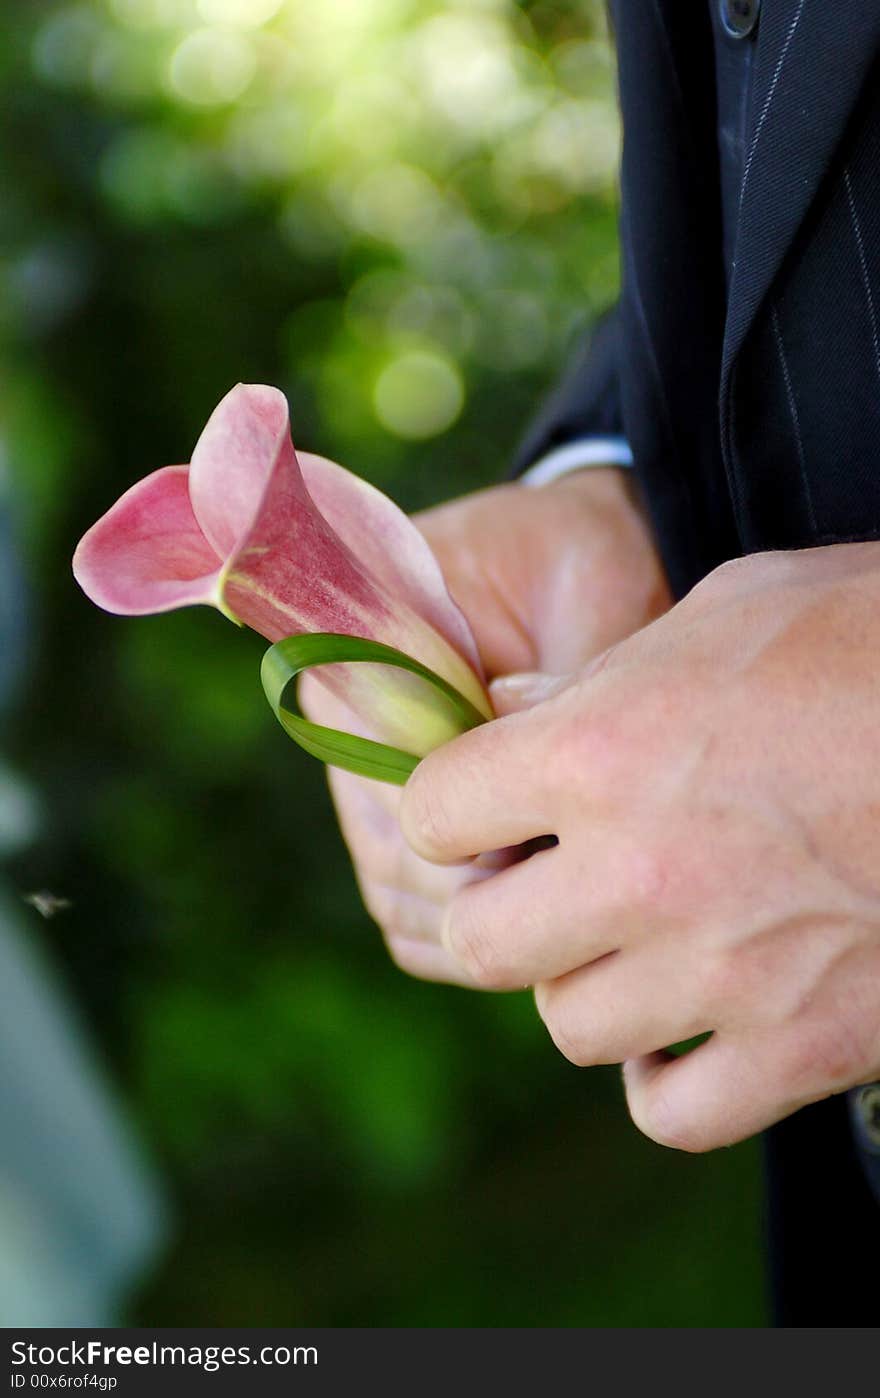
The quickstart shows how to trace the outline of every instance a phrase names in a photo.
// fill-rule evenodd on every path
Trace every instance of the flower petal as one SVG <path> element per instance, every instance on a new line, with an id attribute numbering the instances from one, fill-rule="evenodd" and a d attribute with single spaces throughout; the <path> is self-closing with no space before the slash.
<path id="1" fill-rule="evenodd" d="M 268 386 L 239 384 L 225 396 L 213 413 L 196 446 L 190 468 L 189 489 L 195 518 L 225 561 L 223 588 L 228 606 L 239 619 L 274 642 L 298 631 L 319 630 L 359 634 L 366 621 L 389 607 L 368 571 L 341 541 L 318 510 L 308 492 L 290 439 L 288 407 L 283 393 Z"/>
<path id="2" fill-rule="evenodd" d="M 136 484 L 84 535 L 74 554 L 73 569 L 77 581 L 92 601 L 108 611 L 129 616 L 160 612 L 195 603 L 220 604 L 221 562 L 200 529 L 190 503 L 187 466 L 172 466 L 159 469 Z"/>
<path id="3" fill-rule="evenodd" d="M 401 598 L 466 658 L 478 675 L 483 676 L 477 648 L 467 620 L 451 597 L 439 565 L 427 541 L 408 516 L 377 488 L 335 463 L 318 455 L 300 452 L 296 454 L 309 493 L 326 521 L 392 598 Z"/>
<path id="4" fill-rule="evenodd" d="M 410 654 L 445 678 L 489 716 L 492 710 L 477 668 L 475 648 L 465 625 L 448 597 L 438 567 L 412 524 L 374 489 L 350 484 L 356 479 L 329 464 L 315 468 L 318 491 L 336 522 L 345 521 L 346 541 L 335 530 L 308 492 L 289 434 L 286 401 L 275 389 L 240 385 L 223 399 L 197 445 L 191 469 L 190 490 L 195 516 L 226 559 L 221 583 L 224 609 L 273 642 L 302 631 L 321 631 L 379 640 Z M 398 677 L 395 687 L 400 707 L 389 705 L 387 678 L 371 666 L 327 668 L 320 677 L 369 718 L 399 733 L 405 704 L 410 707 L 420 682 L 407 675 Z M 423 609 L 443 622 L 443 631 L 422 615 Z M 250 524 L 243 534 L 236 533 L 245 518 Z M 399 553 L 396 565 L 382 554 Z"/>
<path id="5" fill-rule="evenodd" d="M 284 438 L 263 496 L 253 528 L 229 561 L 223 579 L 224 604 L 234 616 L 274 642 L 299 632 L 320 631 L 378 640 L 410 655 L 443 677 L 489 717 L 492 711 L 483 683 L 468 659 L 410 605 L 414 593 L 402 571 L 393 594 L 361 563 L 320 512 L 305 487 L 289 438 Z M 387 707 L 387 676 L 377 676 L 377 665 L 330 667 L 319 676 L 371 719 Z M 402 700 L 422 682 L 401 674 L 393 680 Z M 402 714 L 393 720 L 396 736 Z"/>
<path id="6" fill-rule="evenodd" d="M 251 529 L 257 515 L 271 473 L 279 465 L 279 452 L 288 437 L 289 419 L 287 401 L 279 389 L 263 385 L 239 384 L 229 391 L 214 410 L 201 434 L 192 454 L 189 487 L 194 514 L 206 537 L 223 559 L 229 557 Z"/>

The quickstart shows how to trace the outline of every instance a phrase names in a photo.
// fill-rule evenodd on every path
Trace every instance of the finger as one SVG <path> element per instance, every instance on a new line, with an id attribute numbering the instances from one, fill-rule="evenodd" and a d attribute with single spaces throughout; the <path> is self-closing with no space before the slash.
<path id="1" fill-rule="evenodd" d="M 576 672 L 553 673 L 541 671 L 513 673 L 500 676 L 490 682 L 489 691 L 495 713 L 499 717 L 529 709 L 554 697 L 571 688 L 574 683 L 599 674 L 613 657 L 619 646 L 615 644 L 601 649 L 591 649 Z"/>
<path id="2" fill-rule="evenodd" d="M 400 837 L 399 812 L 401 793 L 400 789 L 388 783 L 376 782 L 336 768 L 328 767 L 326 771 L 328 784 L 341 825 L 345 822 L 344 834 L 348 835 L 348 827 L 359 823 L 372 829 L 377 836 L 390 837 L 395 833 Z"/>
<path id="3" fill-rule="evenodd" d="M 465 970 L 452 959 L 440 943 L 440 932 L 445 906 L 420 897 L 367 885 L 364 891 L 365 905 L 379 927 L 389 954 L 399 969 L 416 978 L 463 986 L 472 989 L 478 988 Z"/>
<path id="4" fill-rule="evenodd" d="M 524 607 L 522 566 L 516 569 L 515 586 L 508 577 L 505 561 L 515 556 L 520 562 L 528 546 L 518 549 L 511 542 L 510 529 L 506 530 L 499 557 L 497 526 L 499 506 L 504 510 L 505 499 L 521 507 L 521 486 L 498 486 L 414 515 L 413 522 L 421 530 L 439 561 L 449 591 L 469 620 L 485 671 L 489 676 L 532 667 L 539 661 L 535 646 L 535 629 L 528 605 Z"/>
<path id="5" fill-rule="evenodd" d="M 491 877 L 491 872 L 472 863 L 465 866 L 442 867 L 428 864 L 410 851 L 398 834 L 393 848 L 388 852 L 383 848 L 368 860 L 353 859 L 354 871 L 362 897 L 373 917 L 385 927 L 392 920 L 373 911 L 380 901 L 384 909 L 398 901 L 419 900 L 434 910 L 429 934 L 417 933 L 421 936 L 427 935 L 440 944 L 444 916 L 451 900 L 465 887 Z"/>
<path id="6" fill-rule="evenodd" d="M 361 892 L 366 909 L 386 939 L 397 937 L 410 941 L 419 940 L 440 946 L 445 905 L 415 892 L 404 891 L 396 887 L 391 888 L 364 877 L 361 886 Z"/>
<path id="7" fill-rule="evenodd" d="M 536 710 L 520 713 L 483 725 L 442 746 L 423 759 L 404 787 L 400 811 L 401 829 L 413 851 L 433 863 L 444 864 L 468 859 L 487 851 L 522 844 L 533 838 L 554 833 L 552 787 L 548 771 L 549 712 L 556 699 Z"/>
<path id="8" fill-rule="evenodd" d="M 389 954 L 399 969 L 411 977 L 434 982 L 461 986 L 468 989 L 477 989 L 465 973 L 438 944 L 429 942 L 398 937 L 390 937 L 385 939 Z"/>
<path id="9" fill-rule="evenodd" d="M 388 952 L 398 967 L 407 974 L 422 979 L 477 988 L 465 970 L 452 959 L 439 942 L 445 904 L 365 882 L 362 891 L 365 906 L 381 932 Z"/>
<path id="10" fill-rule="evenodd" d="M 508 674 L 495 680 L 490 684 L 490 694 L 496 715 L 500 717 L 531 708 L 568 688 L 574 681 L 574 675 L 559 676 L 535 672 Z"/>
<path id="11" fill-rule="evenodd" d="M 431 864 L 413 853 L 401 834 L 396 808 L 401 794 L 395 791 L 395 802 L 390 810 L 373 796 L 371 789 L 375 784 L 343 772 L 330 778 L 339 824 L 361 886 L 367 880 L 406 892 L 417 894 L 445 905 L 459 887 L 466 872 L 462 866 L 444 867 Z M 476 868 L 467 874 L 473 878 L 483 876 Z"/>
<path id="12" fill-rule="evenodd" d="M 676 1060 L 661 1052 L 632 1060 L 623 1065 L 628 1107 L 634 1123 L 642 1132 L 660 1144 L 690 1152 L 701 1152 L 733 1144 L 756 1134 L 797 1109 L 845 1086 L 819 1085 L 814 1076 L 815 1066 L 803 1049 L 801 1032 L 784 1029 L 753 1030 L 741 1037 L 726 1036 L 722 1030 L 704 1044 Z"/>
<path id="13" fill-rule="evenodd" d="M 599 894 L 599 887 L 607 877 L 607 869 L 595 880 L 590 875 L 591 857 L 573 859 L 567 847 L 558 846 L 535 854 L 481 882 L 463 887 L 449 903 L 443 929 L 443 942 L 452 957 L 464 968 L 476 983 L 486 988 L 514 989 L 564 975 L 619 948 L 627 932 L 617 907 Z"/>
<path id="14" fill-rule="evenodd" d="M 534 990 L 538 1011 L 557 1048 L 576 1066 L 618 1063 L 659 1050 L 714 1029 L 713 1013 L 703 1005 L 695 955 L 684 949 L 673 957 L 664 942 L 644 941 L 550 981 L 541 981 Z"/>

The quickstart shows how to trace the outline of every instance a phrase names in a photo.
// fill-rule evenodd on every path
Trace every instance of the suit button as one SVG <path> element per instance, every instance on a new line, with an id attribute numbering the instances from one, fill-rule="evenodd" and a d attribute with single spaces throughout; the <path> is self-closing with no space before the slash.
<path id="1" fill-rule="evenodd" d="M 757 24 L 760 8 L 760 0 L 721 0 L 720 6 L 721 18 L 724 29 L 731 37 L 739 39 L 744 38 L 751 34 Z"/>
<path id="2" fill-rule="evenodd" d="M 873 1153 L 880 1154 L 880 1081 L 850 1091 L 849 1095 L 851 1115 L 856 1134 L 864 1148 Z"/>

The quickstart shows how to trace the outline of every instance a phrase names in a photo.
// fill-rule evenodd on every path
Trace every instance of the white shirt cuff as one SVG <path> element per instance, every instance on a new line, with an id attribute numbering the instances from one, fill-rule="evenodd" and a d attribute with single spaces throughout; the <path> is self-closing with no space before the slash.
<path id="1" fill-rule="evenodd" d="M 527 469 L 520 478 L 523 483 L 533 487 L 545 485 L 565 475 L 583 468 L 616 466 L 633 467 L 633 454 L 628 442 L 624 437 L 610 436 L 579 439 L 552 450 Z"/>

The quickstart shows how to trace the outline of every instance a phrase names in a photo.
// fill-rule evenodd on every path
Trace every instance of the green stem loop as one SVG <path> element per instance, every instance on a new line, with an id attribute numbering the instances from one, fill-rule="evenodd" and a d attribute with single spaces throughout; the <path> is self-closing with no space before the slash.
<path id="1" fill-rule="evenodd" d="M 386 744 L 313 723 L 302 716 L 296 705 L 294 682 L 301 673 L 312 667 L 329 664 L 366 662 L 391 666 L 416 675 L 437 689 L 449 703 L 463 731 L 485 722 L 485 716 L 453 686 L 430 669 L 393 647 L 362 638 L 330 633 L 311 633 L 288 637 L 272 646 L 264 655 L 261 667 L 261 680 L 269 704 L 284 729 L 304 750 L 328 764 L 371 778 L 399 785 L 404 784 L 421 759 L 416 755 Z"/>

